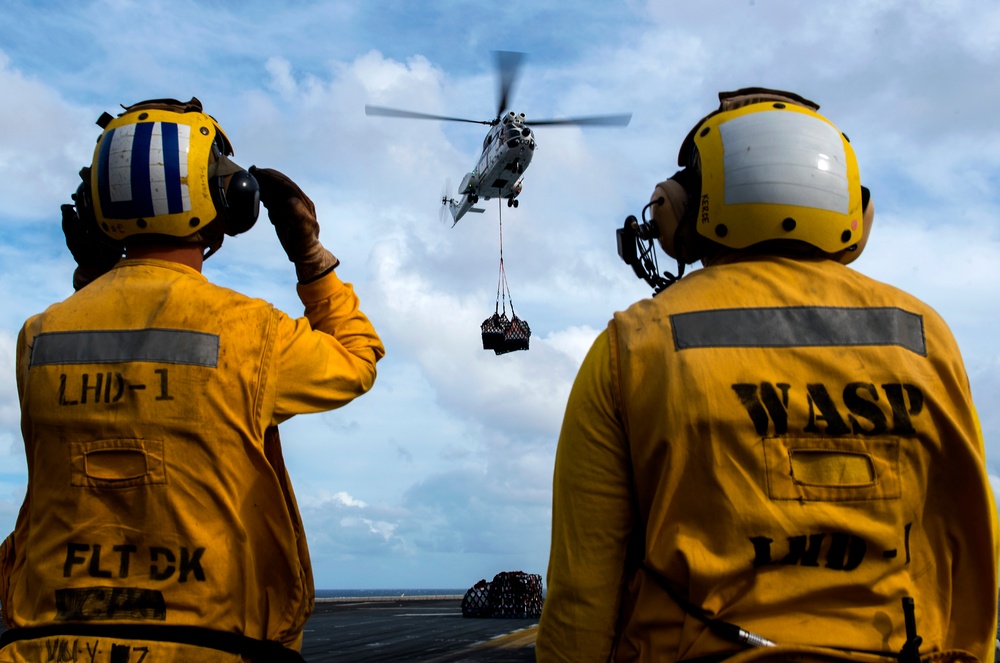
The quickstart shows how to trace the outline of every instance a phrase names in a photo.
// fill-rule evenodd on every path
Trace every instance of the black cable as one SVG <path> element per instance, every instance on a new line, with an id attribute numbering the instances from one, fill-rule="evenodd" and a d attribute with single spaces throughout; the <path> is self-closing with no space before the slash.
<path id="1" fill-rule="evenodd" d="M 777 647 L 777 643 L 757 634 L 745 630 L 737 625 L 718 619 L 710 617 L 703 609 L 691 603 L 679 595 L 675 589 L 659 574 L 644 564 L 640 567 L 647 571 L 666 593 L 688 614 L 706 624 L 710 631 L 721 638 L 734 643 L 755 648 L 766 647 Z"/>

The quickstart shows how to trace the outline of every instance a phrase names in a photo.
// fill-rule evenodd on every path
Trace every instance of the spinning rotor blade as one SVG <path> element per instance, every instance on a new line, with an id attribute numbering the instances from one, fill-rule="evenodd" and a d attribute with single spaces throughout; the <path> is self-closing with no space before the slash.
<path id="1" fill-rule="evenodd" d="M 401 118 L 441 120 L 491 125 L 495 122 L 488 120 L 482 121 L 417 112 L 370 105 L 366 105 L 365 108 L 366 115 L 373 116 L 379 116 Z"/>
<path id="2" fill-rule="evenodd" d="M 579 117 L 575 118 L 557 119 L 531 120 L 526 119 L 525 124 L 531 126 L 575 125 L 586 126 L 627 126 L 631 118 L 631 113 L 623 114 Z"/>
<path id="3" fill-rule="evenodd" d="M 495 51 L 495 58 L 496 64 L 499 74 L 498 107 L 496 115 L 498 121 L 508 106 L 519 72 L 521 63 L 525 54 L 520 52 L 502 51 Z"/>
<path id="4" fill-rule="evenodd" d="M 451 199 L 452 189 L 450 179 L 446 179 L 442 189 L 441 200 L 441 206 L 439 210 L 439 222 L 444 223 L 449 216 L 449 203 Z"/>

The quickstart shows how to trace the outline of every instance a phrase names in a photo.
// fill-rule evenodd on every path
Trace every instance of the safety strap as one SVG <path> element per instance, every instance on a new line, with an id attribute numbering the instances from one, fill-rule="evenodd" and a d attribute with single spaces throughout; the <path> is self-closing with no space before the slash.
<path id="1" fill-rule="evenodd" d="M 76 636 L 109 638 L 127 640 L 141 640 L 174 643 L 212 649 L 240 655 L 255 661 L 281 663 L 304 663 L 304 659 L 300 653 L 274 641 L 251 638 L 242 634 L 191 626 L 173 625 L 117 624 L 96 624 L 66 623 L 13 629 L 0 633 L 0 649 L 17 641 L 59 636 Z"/>

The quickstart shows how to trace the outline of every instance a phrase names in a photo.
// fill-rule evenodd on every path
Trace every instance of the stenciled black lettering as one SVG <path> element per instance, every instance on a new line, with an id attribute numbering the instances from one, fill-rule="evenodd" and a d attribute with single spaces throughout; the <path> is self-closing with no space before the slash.
<path id="1" fill-rule="evenodd" d="M 87 399 L 88 391 L 94 391 L 94 402 L 99 403 L 100 401 L 100 395 L 103 379 L 103 373 L 97 373 L 94 377 L 94 386 L 89 386 L 89 382 L 91 377 L 89 373 L 83 373 L 81 380 L 81 394 L 80 403 L 85 405 L 88 401 Z"/>
<path id="2" fill-rule="evenodd" d="M 66 399 L 66 394 L 67 374 L 60 374 L 60 383 L 58 395 L 58 403 L 62 406 L 69 406 L 78 404 L 79 401 L 75 400 L 70 401 Z"/>
<path id="3" fill-rule="evenodd" d="M 787 432 L 787 414 L 789 385 L 785 383 L 772 384 L 768 382 L 762 382 L 759 387 L 754 384 L 739 383 L 731 385 L 738 398 L 750 417 L 758 435 L 766 435 L 769 425 L 769 421 L 773 421 L 776 435 L 781 435 Z M 781 392 L 780 398 L 777 391 Z"/>
<path id="4" fill-rule="evenodd" d="M 741 383 L 731 385 L 741 403 L 748 413 L 758 435 L 762 436 L 766 434 L 769 426 L 769 419 L 765 409 L 757 394 L 757 385 Z"/>
<path id="5" fill-rule="evenodd" d="M 79 660 L 77 656 L 78 643 L 78 639 L 71 640 L 62 638 L 46 639 L 46 659 L 47 663 L 75 663 Z"/>
<path id="6" fill-rule="evenodd" d="M 112 573 L 108 570 L 101 569 L 100 562 L 102 546 L 99 544 L 93 544 L 92 549 L 88 572 L 91 577 L 99 577 L 106 578 L 111 577 Z"/>
<path id="7" fill-rule="evenodd" d="M 109 663 L 129 663 L 131 651 L 131 647 L 127 645 L 113 644 L 111 646 L 111 650 L 109 659 Z"/>
<path id="8" fill-rule="evenodd" d="M 776 563 L 783 565 L 791 565 L 798 564 L 802 566 L 813 567 L 817 567 L 821 548 L 826 535 L 822 533 L 808 535 L 804 535 L 788 537 L 789 550 L 788 554 Z"/>
<path id="9" fill-rule="evenodd" d="M 153 580 L 168 580 L 174 573 L 177 568 L 173 565 L 176 561 L 175 556 L 171 550 L 161 547 L 150 547 L 150 575 Z M 162 556 L 168 564 L 161 572 L 157 563 Z"/>
<path id="10" fill-rule="evenodd" d="M 83 557 L 76 554 L 79 552 L 87 552 L 90 548 L 89 544 L 69 542 L 67 548 L 66 558 L 64 563 L 63 574 L 64 577 L 70 577 L 72 572 L 72 567 L 78 564 L 83 565 L 87 560 Z"/>
<path id="11" fill-rule="evenodd" d="M 876 403 L 880 399 L 874 384 L 861 382 L 854 382 L 847 385 L 844 389 L 843 396 L 844 404 L 850 412 L 848 419 L 851 425 L 851 429 L 854 434 L 866 435 L 870 436 L 884 434 L 887 429 L 887 420 L 885 414 Z M 869 426 L 863 426 L 857 417 L 861 417 L 869 422 Z M 870 398 L 865 398 L 861 392 L 867 393 Z"/>
<path id="12" fill-rule="evenodd" d="M 155 369 L 154 372 L 160 376 L 160 395 L 154 399 L 160 401 L 163 400 L 175 400 L 169 393 L 168 386 L 168 369 L 164 368 L 162 369 Z"/>
<path id="13" fill-rule="evenodd" d="M 114 588 L 110 594 L 107 609 L 107 619 L 165 620 L 165 603 L 161 592 L 155 590 L 138 588 Z"/>
<path id="14" fill-rule="evenodd" d="M 859 536 L 843 533 L 833 533 L 831 543 L 826 559 L 826 567 L 835 570 L 851 571 L 857 568 L 863 560 L 867 551 L 867 542 Z"/>
<path id="15" fill-rule="evenodd" d="M 806 386 L 808 395 L 809 415 L 808 422 L 805 428 L 805 432 L 823 433 L 834 436 L 846 435 L 850 430 L 844 422 L 824 385 L 820 383 L 813 383 Z M 826 421 L 826 427 L 824 431 L 820 431 L 816 421 Z M 816 413 L 817 408 L 820 414 Z"/>
<path id="16" fill-rule="evenodd" d="M 97 655 L 99 651 L 98 647 L 101 642 L 98 640 L 93 642 L 93 647 L 89 642 L 85 644 L 88 655 L 90 657 L 91 663 L 94 663 Z"/>
<path id="17" fill-rule="evenodd" d="M 883 384 L 882 387 L 891 406 L 893 422 L 892 433 L 899 435 L 912 435 L 916 432 L 912 424 L 911 417 L 920 414 L 923 408 L 924 399 L 922 391 L 916 385 L 906 384 Z"/>
<path id="18" fill-rule="evenodd" d="M 777 383 L 773 385 L 767 382 L 762 382 L 760 386 L 761 398 L 767 411 L 774 423 L 776 434 L 780 435 L 787 432 L 787 419 L 788 397 L 790 385 L 786 383 Z M 780 399 L 777 390 L 780 390 L 781 394 Z"/>
<path id="19" fill-rule="evenodd" d="M 130 555 L 135 553 L 137 549 L 136 545 L 123 544 L 114 546 L 112 550 L 120 554 L 119 574 L 118 575 L 119 578 L 124 578 L 128 577 L 130 564 Z"/>
<path id="20" fill-rule="evenodd" d="M 58 621 L 101 621 L 122 619 L 138 621 L 154 620 L 163 622 L 166 618 L 166 605 L 162 592 L 151 589 L 128 587 L 93 586 L 57 589 L 55 595 Z"/>
<path id="21" fill-rule="evenodd" d="M 810 568 L 819 568 L 822 551 L 826 550 L 825 567 L 832 570 L 851 571 L 857 568 L 865 558 L 868 546 L 864 538 L 853 534 L 839 532 L 835 533 L 816 533 L 791 536 L 787 537 L 788 553 L 778 561 L 772 558 L 772 538 L 764 536 L 755 536 L 749 538 L 754 550 L 752 566 L 758 568 L 771 565 L 798 566 Z M 885 554 L 886 559 L 892 559 L 896 554 Z"/>
<path id="22" fill-rule="evenodd" d="M 193 553 L 186 547 L 181 547 L 181 559 L 179 565 L 179 573 L 178 582 L 186 582 L 189 573 L 193 573 L 194 577 L 197 581 L 205 581 L 205 574 L 201 564 L 201 558 L 206 549 L 203 547 L 196 548 Z"/>
<path id="23" fill-rule="evenodd" d="M 752 564 L 755 568 L 768 565 L 772 563 L 770 551 L 770 545 L 774 539 L 762 536 L 749 537 L 754 549 L 754 558 Z"/>
<path id="24" fill-rule="evenodd" d="M 124 392 L 124 378 L 120 372 L 107 372 L 105 375 L 105 380 L 104 403 L 111 403 L 116 402 L 121 399 Z"/>

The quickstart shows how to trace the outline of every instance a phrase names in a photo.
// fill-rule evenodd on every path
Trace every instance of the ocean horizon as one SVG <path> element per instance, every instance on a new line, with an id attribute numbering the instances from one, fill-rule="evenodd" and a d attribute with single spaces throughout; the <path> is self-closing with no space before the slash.
<path id="1" fill-rule="evenodd" d="M 469 588 L 461 589 L 450 588 L 396 589 L 316 589 L 316 599 L 371 598 L 413 597 L 442 596 L 464 596 Z"/>

